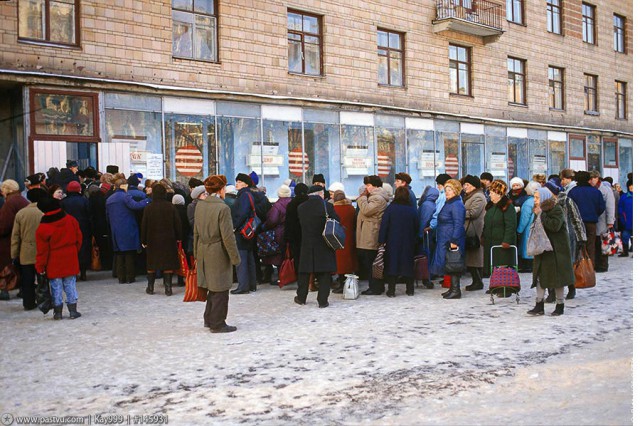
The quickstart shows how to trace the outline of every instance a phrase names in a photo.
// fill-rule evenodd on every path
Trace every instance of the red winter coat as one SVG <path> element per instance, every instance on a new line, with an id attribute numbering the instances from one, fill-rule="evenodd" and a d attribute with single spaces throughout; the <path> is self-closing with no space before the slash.
<path id="1" fill-rule="evenodd" d="M 337 269 L 336 273 L 341 274 L 351 274 L 357 272 L 357 262 L 355 238 L 356 220 L 355 209 L 350 200 L 342 200 L 334 203 L 334 209 L 340 218 L 340 222 L 345 229 L 346 238 L 345 239 L 345 248 L 340 250 L 336 250 Z"/>
<path id="2" fill-rule="evenodd" d="M 78 253 L 82 245 L 82 234 L 77 220 L 59 209 L 44 214 L 39 226 L 36 231 L 36 245 L 37 249 L 36 262 L 36 269 L 39 274 L 46 270 L 47 278 L 60 278 L 77 275 L 79 271 Z"/>

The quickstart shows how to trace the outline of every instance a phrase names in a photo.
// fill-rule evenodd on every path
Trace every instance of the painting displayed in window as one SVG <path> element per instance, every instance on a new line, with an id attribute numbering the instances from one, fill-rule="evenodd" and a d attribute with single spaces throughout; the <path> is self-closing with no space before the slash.
<path id="1" fill-rule="evenodd" d="M 34 135 L 67 136 L 86 138 L 98 138 L 97 111 L 97 94 L 71 93 L 52 91 L 44 91 L 32 90 L 31 95 L 32 129 Z"/>

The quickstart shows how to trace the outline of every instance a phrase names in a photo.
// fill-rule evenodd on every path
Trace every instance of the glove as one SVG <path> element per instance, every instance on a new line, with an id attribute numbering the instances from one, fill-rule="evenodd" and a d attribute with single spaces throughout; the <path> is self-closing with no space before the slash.
<path id="1" fill-rule="evenodd" d="M 506 243 L 507 242 L 502 242 L 501 245 L 503 249 L 509 249 L 511 247 L 510 244 Z"/>

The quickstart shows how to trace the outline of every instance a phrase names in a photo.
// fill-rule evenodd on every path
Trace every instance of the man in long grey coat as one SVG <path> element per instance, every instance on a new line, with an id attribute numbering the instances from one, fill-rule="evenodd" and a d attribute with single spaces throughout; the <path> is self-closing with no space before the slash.
<path id="1" fill-rule="evenodd" d="M 298 273 L 298 285 L 297 294 L 294 298 L 294 302 L 300 305 L 306 304 L 309 281 L 312 273 L 318 281 L 318 293 L 317 300 L 320 308 L 329 307 L 328 299 L 330 292 L 331 274 L 337 270 L 335 251 L 327 245 L 322 235 L 326 221 L 326 213 L 329 217 L 339 220 L 332 204 L 326 203 L 324 199 L 324 187 L 314 184 L 309 190 L 309 199 L 300 205 L 297 209 L 302 235 Z"/>
<path id="2" fill-rule="evenodd" d="M 606 207 L 605 211 L 599 216 L 596 228 L 596 232 L 597 236 L 601 236 L 612 230 L 615 222 L 615 200 L 612 188 L 609 182 L 603 181 L 598 171 L 594 170 L 591 173 L 590 184 L 601 192 L 605 202 Z M 608 272 L 608 256 L 602 254 L 599 245 L 596 250 L 595 265 L 596 272 Z"/>

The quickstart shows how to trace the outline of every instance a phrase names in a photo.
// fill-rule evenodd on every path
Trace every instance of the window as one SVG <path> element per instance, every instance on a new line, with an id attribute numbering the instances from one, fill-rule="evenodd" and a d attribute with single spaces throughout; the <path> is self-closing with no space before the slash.
<path id="1" fill-rule="evenodd" d="M 582 160 L 586 159 L 586 137 L 583 135 L 569 135 L 569 154 L 571 160 Z"/>
<path id="2" fill-rule="evenodd" d="M 586 3 L 582 3 L 582 37 L 584 42 L 591 44 L 595 44 L 595 7 Z"/>
<path id="3" fill-rule="evenodd" d="M 519 24 L 524 24 L 523 13 L 524 8 L 523 7 L 523 0 L 506 0 L 506 17 L 508 21 Z"/>
<path id="4" fill-rule="evenodd" d="M 563 81 L 564 73 L 563 69 L 549 66 L 548 70 L 549 88 L 549 105 L 550 109 L 563 110 L 564 108 L 564 85 Z"/>
<path id="5" fill-rule="evenodd" d="M 19 39 L 23 40 L 38 41 L 57 44 L 79 46 L 79 18 L 78 14 L 79 0 L 20 0 L 18 4 L 19 34 Z"/>
<path id="6" fill-rule="evenodd" d="M 470 85 L 470 49 L 468 48 L 454 45 L 449 45 L 449 55 L 450 63 L 449 67 L 450 73 L 450 92 L 457 94 L 471 96 Z"/>
<path id="7" fill-rule="evenodd" d="M 173 56 L 180 58 L 209 61 L 217 61 L 217 10 L 214 0 L 172 0 L 173 36 Z"/>
<path id="8" fill-rule="evenodd" d="M 615 92 L 616 104 L 616 119 L 627 119 L 627 106 L 626 108 L 627 96 L 626 94 L 627 90 L 627 86 L 626 82 L 619 81 L 615 81 L 616 93 Z"/>
<path id="9" fill-rule="evenodd" d="M 76 92 L 67 92 L 63 91 L 34 89 L 30 93 L 31 125 L 31 134 L 35 137 L 41 137 L 45 140 L 88 141 L 99 141 L 98 106 L 98 93 Z"/>
<path id="10" fill-rule="evenodd" d="M 624 53 L 625 51 L 625 26 L 626 20 L 624 17 L 614 14 L 614 51 Z"/>
<path id="11" fill-rule="evenodd" d="M 619 168 L 618 157 L 618 140 L 615 138 L 603 138 L 603 149 L 604 159 L 603 166 L 607 168 Z M 621 173 L 620 176 L 626 176 Z"/>
<path id="12" fill-rule="evenodd" d="M 404 60 L 403 38 L 402 34 L 379 29 L 377 32 L 378 56 L 378 82 L 380 85 L 403 86 L 403 58 Z"/>
<path id="13" fill-rule="evenodd" d="M 322 40 L 320 32 L 321 25 L 321 21 L 320 17 L 299 12 L 288 11 L 288 68 L 289 72 L 309 75 L 321 75 L 322 70 L 321 65 Z"/>
<path id="14" fill-rule="evenodd" d="M 561 16 L 562 14 L 562 5 L 561 0 L 547 0 L 547 31 L 552 33 L 561 34 L 562 30 Z"/>
<path id="15" fill-rule="evenodd" d="M 598 111 L 597 81 L 597 76 L 593 75 L 585 74 L 585 86 L 584 84 L 585 102 L 584 109 L 585 113 L 593 113 Z"/>
<path id="16" fill-rule="evenodd" d="M 522 104 L 522 105 L 526 104 L 526 92 L 525 88 L 526 84 L 525 67 L 525 61 L 523 60 L 509 57 L 507 61 L 508 66 L 509 94 L 509 103 Z"/>

